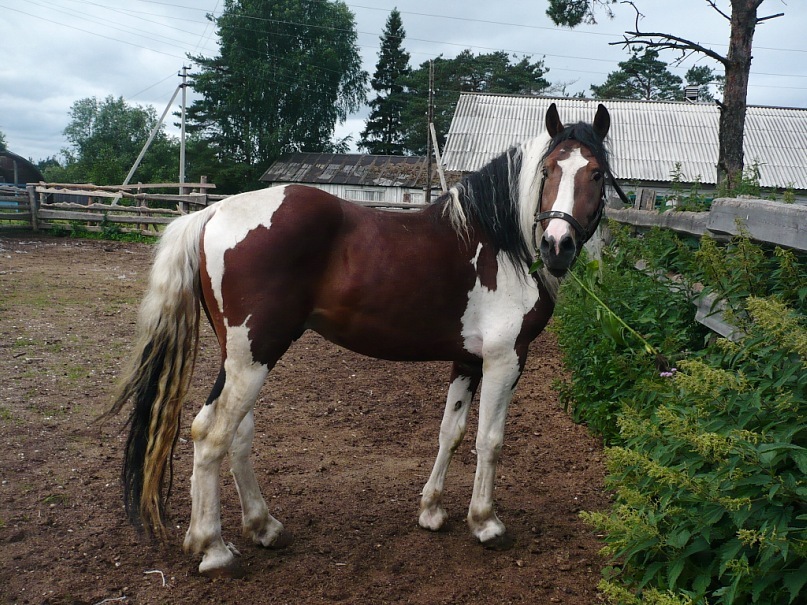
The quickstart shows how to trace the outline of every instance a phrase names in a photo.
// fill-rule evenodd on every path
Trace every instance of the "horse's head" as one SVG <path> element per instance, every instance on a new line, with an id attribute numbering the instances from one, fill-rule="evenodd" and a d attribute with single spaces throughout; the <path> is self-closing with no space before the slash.
<path id="1" fill-rule="evenodd" d="M 543 160 L 543 178 L 535 220 L 535 228 L 542 227 L 542 234 L 538 247 L 541 259 L 547 270 L 556 277 L 560 277 L 570 269 L 583 245 L 595 231 L 603 212 L 606 176 L 609 172 L 607 152 L 604 143 L 610 124 L 610 115 L 604 105 L 599 105 L 592 125 L 580 123 L 565 128 L 561 121 L 554 103 L 547 110 L 546 121 L 547 132 L 552 138 Z"/>

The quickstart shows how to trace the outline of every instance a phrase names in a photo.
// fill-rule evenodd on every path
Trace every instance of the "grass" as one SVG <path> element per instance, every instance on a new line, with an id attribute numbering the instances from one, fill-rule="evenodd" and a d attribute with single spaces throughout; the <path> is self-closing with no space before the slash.
<path id="1" fill-rule="evenodd" d="M 68 496 L 65 494 L 50 494 L 42 499 L 42 503 L 49 505 L 63 504 L 67 504 L 69 500 Z"/>

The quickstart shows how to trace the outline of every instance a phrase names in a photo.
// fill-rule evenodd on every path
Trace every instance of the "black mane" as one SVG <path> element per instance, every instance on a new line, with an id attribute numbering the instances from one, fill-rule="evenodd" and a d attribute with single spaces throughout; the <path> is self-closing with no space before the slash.
<path id="1" fill-rule="evenodd" d="M 458 199 L 468 225 L 475 225 L 488 236 L 498 252 L 503 252 L 516 264 L 531 264 L 533 260 L 533 251 L 522 235 L 518 192 L 518 188 L 523 156 L 521 147 L 513 147 L 494 159 L 478 171 L 465 175 L 455 187 Z M 451 204 L 450 193 L 444 196 L 445 203 Z"/>

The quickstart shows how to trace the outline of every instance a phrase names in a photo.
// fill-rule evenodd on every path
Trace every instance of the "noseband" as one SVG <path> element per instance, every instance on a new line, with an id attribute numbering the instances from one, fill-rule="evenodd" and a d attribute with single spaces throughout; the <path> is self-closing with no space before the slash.
<path id="1" fill-rule="evenodd" d="M 533 237 L 533 249 L 537 251 L 538 247 L 536 237 L 537 226 L 544 220 L 559 219 L 566 221 L 572 227 L 576 234 L 577 238 L 577 253 L 578 255 L 583 246 L 593 235 L 600 222 L 604 209 L 606 200 L 605 195 L 605 182 L 603 182 L 599 203 L 595 215 L 589 225 L 585 227 L 573 216 L 565 212 L 555 210 L 540 212 L 543 195 L 545 178 L 541 183 L 538 197 L 539 201 L 534 217 L 534 221 L 532 233 Z"/>

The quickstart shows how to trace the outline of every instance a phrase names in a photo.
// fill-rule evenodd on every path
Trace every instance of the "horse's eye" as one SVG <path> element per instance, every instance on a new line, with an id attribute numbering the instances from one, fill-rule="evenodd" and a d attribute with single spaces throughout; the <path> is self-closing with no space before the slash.
<path id="1" fill-rule="evenodd" d="M 603 173 L 599 171 L 595 171 L 592 176 L 592 179 L 595 181 L 599 181 L 602 179 L 603 175 Z"/>
<path id="2" fill-rule="evenodd" d="M 548 176 L 548 170 L 545 168 L 542 169 L 542 174 L 543 178 L 547 178 Z"/>

